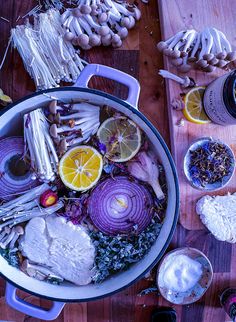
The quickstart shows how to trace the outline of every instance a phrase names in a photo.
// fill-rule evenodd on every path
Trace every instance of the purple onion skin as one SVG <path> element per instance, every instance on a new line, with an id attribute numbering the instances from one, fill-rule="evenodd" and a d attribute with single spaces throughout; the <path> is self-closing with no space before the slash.
<path id="1" fill-rule="evenodd" d="M 147 188 L 136 180 L 130 180 L 125 176 L 117 176 L 115 177 L 106 179 L 96 186 L 88 200 L 88 213 L 93 223 L 97 229 L 106 234 L 111 235 L 123 234 L 128 235 L 135 231 L 135 233 L 140 233 L 150 224 L 153 214 L 153 207 L 154 201 L 151 194 Z"/>
<path id="2" fill-rule="evenodd" d="M 20 176 L 15 176 L 10 172 L 8 168 L 9 162 L 14 156 L 19 156 L 24 155 L 24 139 L 21 137 L 7 137 L 0 140 L 0 149 L 1 153 L 0 154 L 0 199 L 6 201 L 11 200 L 17 197 L 17 195 L 34 187 L 40 184 L 37 180 L 32 180 L 30 170 L 24 175 Z M 30 122 L 30 118 L 28 121 Z"/>

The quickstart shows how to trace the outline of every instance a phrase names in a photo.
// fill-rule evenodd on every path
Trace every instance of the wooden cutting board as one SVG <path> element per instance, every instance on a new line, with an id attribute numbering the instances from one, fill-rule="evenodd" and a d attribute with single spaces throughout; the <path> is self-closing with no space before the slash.
<path id="1" fill-rule="evenodd" d="M 236 126 L 229 126 L 225 127 L 214 124 L 199 125 L 191 123 L 186 120 L 184 122 L 184 126 L 178 126 L 178 123 L 183 117 L 182 111 L 176 111 L 171 106 L 171 102 L 176 98 L 180 98 L 180 95 L 183 91 L 179 85 L 172 81 L 166 81 L 167 100 L 169 120 L 172 153 L 175 160 L 179 177 L 181 206 L 180 211 L 180 222 L 186 229 L 193 230 L 203 229 L 203 226 L 195 210 L 196 201 L 206 193 L 192 188 L 185 178 L 183 171 L 183 160 L 185 153 L 191 142 L 201 137 L 206 137 L 211 136 L 229 144 L 236 153 Z M 180 30 L 184 30 L 193 28 L 198 31 L 202 30 L 206 27 L 212 26 L 224 32 L 234 48 L 236 48 L 236 6 L 234 0 L 226 0 L 222 1 L 218 0 L 196 0 L 159 0 L 159 11 L 162 35 L 162 39 L 166 40 Z M 218 69 L 211 73 L 206 73 L 199 71 L 192 71 L 187 75 L 194 78 L 198 85 L 206 85 L 219 76 L 226 72 Z M 236 174 L 226 188 L 220 190 L 214 193 L 209 193 L 210 195 L 223 194 L 236 191 Z M 177 70 L 170 63 L 168 57 L 164 56 L 164 65 L 166 69 L 177 74 Z"/>

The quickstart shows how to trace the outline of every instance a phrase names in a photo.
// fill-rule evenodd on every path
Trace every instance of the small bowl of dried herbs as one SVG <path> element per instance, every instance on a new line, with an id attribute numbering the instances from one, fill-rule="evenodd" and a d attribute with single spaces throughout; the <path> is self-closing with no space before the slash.
<path id="1" fill-rule="evenodd" d="M 228 184 L 233 175 L 235 167 L 235 159 L 234 154 L 231 148 L 226 144 L 218 140 L 216 140 L 210 137 L 204 137 L 192 143 L 188 149 L 186 154 L 184 158 L 184 172 L 188 180 L 193 187 L 202 190 L 210 191 L 214 191 L 222 188 Z"/>

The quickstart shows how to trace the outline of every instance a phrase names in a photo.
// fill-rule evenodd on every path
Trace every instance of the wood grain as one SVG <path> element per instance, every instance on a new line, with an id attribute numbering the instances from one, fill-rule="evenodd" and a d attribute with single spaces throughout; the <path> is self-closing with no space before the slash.
<path id="1" fill-rule="evenodd" d="M 94 63 L 101 63 L 118 68 L 140 79 L 141 86 L 141 94 L 139 103 L 140 109 L 152 122 L 160 132 L 169 145 L 169 139 L 168 118 L 164 82 L 157 74 L 158 69 L 163 68 L 162 55 L 156 51 L 156 44 L 161 38 L 157 2 L 153 0 L 147 5 L 141 4 L 142 16 L 137 28 L 131 31 L 129 37 L 120 50 L 113 50 L 108 48 L 98 49 L 85 53 L 85 58 Z M 213 268 L 216 272 L 212 286 L 201 300 L 193 305 L 185 306 L 173 306 L 177 312 L 179 322 L 224 322 L 229 321 L 220 307 L 218 295 L 225 287 L 236 285 L 236 269 L 235 264 L 236 248 L 228 244 L 218 242 L 208 233 L 206 229 L 197 231 L 188 231 L 179 224 L 170 246 L 169 250 L 177 247 L 190 246 L 200 249 L 209 257 L 213 264 Z M 67 304 L 61 314 L 55 321 L 60 322 L 149 322 L 152 310 L 160 306 L 172 306 L 156 293 L 143 296 L 138 295 L 141 290 L 155 284 L 153 278 L 143 279 L 134 285 L 119 293 L 101 300 L 84 303 Z M 0 73 L 0 87 L 15 100 L 21 98 L 34 91 L 34 85 L 25 71 L 20 58 L 14 50 L 7 58 L 6 63 Z M 0 19 L 0 58 L 2 56 L 8 40 L 10 27 L 15 25 L 17 17 L 24 14 L 37 4 L 35 0 L 22 1 L 16 0 L 0 1 L 0 16 L 10 19 L 11 25 Z M 19 322 L 42 322 L 39 320 L 22 314 L 12 309 L 6 305 L 4 296 L 5 288 L 5 281 L 0 278 L 0 320 Z M 104 79 L 94 78 L 90 85 L 99 89 L 113 93 L 124 98 L 126 94 L 125 88 Z M 35 304 L 39 304 L 45 307 L 50 307 L 51 303 L 19 291 L 19 296 L 28 300 Z M 176 11 L 174 15 L 172 14 L 173 19 L 179 19 Z M 173 0 L 167 0 L 166 2 L 176 2 Z M 183 198 L 181 202 L 189 202 Z"/>
<path id="2" fill-rule="evenodd" d="M 166 81 L 168 107 L 172 154 L 176 162 L 179 178 L 181 197 L 182 195 L 180 218 L 181 224 L 187 229 L 195 230 L 202 229 L 203 226 L 198 216 L 195 212 L 195 207 L 196 201 L 206 193 L 198 190 L 190 186 L 185 177 L 183 170 L 183 158 L 191 142 L 201 137 L 207 137 L 211 136 L 229 144 L 236 153 L 236 126 L 229 126 L 225 127 L 214 124 L 199 125 L 186 121 L 182 128 L 177 125 L 179 121 L 183 116 L 182 111 L 176 111 L 171 108 L 171 102 L 176 98 L 180 98 L 180 93 L 183 91 L 178 84 L 172 81 Z M 173 0 L 171 1 L 159 0 L 159 9 L 161 20 L 162 39 L 167 39 L 178 31 L 193 28 L 199 32 L 208 26 L 213 26 L 224 32 L 235 49 L 236 47 L 236 40 L 235 35 L 236 23 L 235 19 L 236 9 L 236 4 L 231 0 L 226 0 L 222 1 L 216 0 L 211 0 L 207 1 L 201 0 L 196 1 L 186 0 Z M 218 70 L 209 74 L 198 71 L 191 71 L 190 76 L 194 78 L 198 85 L 206 85 L 225 72 L 218 69 Z M 218 194 L 224 194 L 228 192 L 235 192 L 236 188 L 236 177 L 235 175 L 226 188 L 220 190 Z M 175 73 L 178 73 L 170 63 L 169 59 L 165 56 L 164 61 L 165 68 Z M 208 193 L 212 196 L 216 193 Z"/>

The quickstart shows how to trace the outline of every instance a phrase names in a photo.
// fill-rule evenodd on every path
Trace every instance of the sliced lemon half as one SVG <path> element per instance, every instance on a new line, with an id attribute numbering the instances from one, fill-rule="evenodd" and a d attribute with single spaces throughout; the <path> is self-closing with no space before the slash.
<path id="1" fill-rule="evenodd" d="M 185 95 L 184 100 L 185 106 L 183 110 L 183 115 L 184 113 L 185 118 L 191 122 L 198 124 L 206 124 L 211 122 L 204 110 L 203 103 L 203 97 L 205 89 L 205 87 L 202 87 L 198 86 L 200 87 L 195 87 L 193 88 Z"/>
<path id="2" fill-rule="evenodd" d="M 88 146 L 78 146 L 71 149 L 64 154 L 60 161 L 59 166 L 59 174 L 63 183 L 69 188 L 76 191 L 83 191 L 87 190 L 91 188 L 96 184 L 100 177 L 102 172 L 103 165 L 103 161 L 102 157 L 98 151 L 92 147 Z"/>

